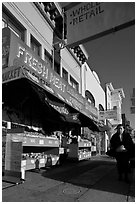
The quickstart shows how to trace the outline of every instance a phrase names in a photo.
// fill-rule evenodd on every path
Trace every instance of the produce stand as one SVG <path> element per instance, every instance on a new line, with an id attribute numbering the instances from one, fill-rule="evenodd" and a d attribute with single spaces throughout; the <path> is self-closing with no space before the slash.
<path id="1" fill-rule="evenodd" d="M 91 158 L 91 142 L 87 140 L 81 140 L 83 141 L 79 141 L 78 143 L 72 143 L 68 145 L 69 150 L 68 154 L 68 158 L 71 159 L 75 159 L 79 161 L 82 160 Z"/>
<path id="2" fill-rule="evenodd" d="M 44 135 L 31 132 L 27 132 L 22 129 L 12 129 L 8 131 L 6 139 L 6 147 L 5 168 L 5 176 L 13 176 L 18 177 L 21 179 L 25 179 L 25 172 L 26 170 L 39 169 L 42 167 L 51 166 L 56 165 L 59 161 L 59 142 L 58 138 L 49 137 L 45 137 Z"/>

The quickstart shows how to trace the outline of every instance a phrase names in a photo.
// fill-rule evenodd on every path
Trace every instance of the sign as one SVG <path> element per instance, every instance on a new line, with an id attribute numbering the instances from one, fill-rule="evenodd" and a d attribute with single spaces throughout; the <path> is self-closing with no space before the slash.
<path id="1" fill-rule="evenodd" d="M 46 99 L 48 102 L 50 106 L 51 106 L 57 111 L 61 114 L 68 115 L 69 113 L 68 109 L 66 108 L 64 104 L 59 103 L 52 101 L 48 99 Z"/>
<path id="2" fill-rule="evenodd" d="M 9 81 L 16 80 L 14 79 L 20 78 L 21 74 L 21 67 L 18 67 L 15 66 L 11 67 L 10 71 L 9 69 L 5 69 L 2 73 L 2 82 L 5 83 Z"/>
<path id="3" fill-rule="evenodd" d="M 117 110 L 109 110 L 105 111 L 99 111 L 99 120 L 112 119 L 117 119 Z"/>
<path id="4" fill-rule="evenodd" d="M 72 8 L 66 12 L 67 20 L 67 40 L 68 46 L 75 46 L 104 35 L 127 26 L 134 23 L 135 15 L 135 3 L 133 2 L 83 2 Z"/>
<path id="5" fill-rule="evenodd" d="M 71 86 L 63 79 L 52 69 L 48 66 L 46 62 L 39 57 L 36 53 L 32 51 L 30 47 L 29 47 L 22 41 L 11 31 L 10 32 L 10 49 L 13 50 L 9 52 L 8 66 L 9 67 L 2 71 L 3 77 L 3 83 L 13 80 L 17 79 L 20 77 L 25 77 L 29 79 L 44 89 L 60 99 L 61 100 L 71 106 L 85 115 L 91 118 L 92 117 L 96 117 L 97 119 L 97 110 L 96 108 L 91 106 L 89 102 Z"/>

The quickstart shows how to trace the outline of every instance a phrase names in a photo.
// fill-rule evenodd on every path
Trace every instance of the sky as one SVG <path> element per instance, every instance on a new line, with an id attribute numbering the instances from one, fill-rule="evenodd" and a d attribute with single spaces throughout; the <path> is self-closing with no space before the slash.
<path id="1" fill-rule="evenodd" d="M 88 64 L 92 70 L 93 70 L 97 73 L 101 83 L 101 87 L 105 88 L 105 83 L 107 83 L 111 82 L 114 88 L 115 89 L 119 88 L 123 88 L 125 96 L 123 100 L 122 107 L 122 113 L 125 113 L 127 120 L 129 120 L 132 128 L 135 128 L 135 114 L 131 114 L 130 112 L 130 108 L 131 104 L 130 97 L 132 93 L 135 86 L 135 27 L 134 25 L 127 28 L 121 30 L 114 33 L 109 34 L 100 38 L 90 41 L 87 43 L 83 44 L 87 51 L 89 55 Z"/>

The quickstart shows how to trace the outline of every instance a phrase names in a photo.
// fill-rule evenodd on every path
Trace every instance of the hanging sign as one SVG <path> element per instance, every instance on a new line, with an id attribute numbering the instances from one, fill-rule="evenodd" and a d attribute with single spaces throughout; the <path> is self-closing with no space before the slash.
<path id="1" fill-rule="evenodd" d="M 112 119 L 117 119 L 117 110 L 109 110 L 105 111 L 99 111 L 99 120 Z"/>
<path id="2" fill-rule="evenodd" d="M 118 29 L 116 30 L 123 28 L 119 26 L 125 26 L 123 27 L 129 26 L 129 25 L 134 23 L 135 15 L 135 3 L 133 2 L 83 2 L 72 8 L 66 12 L 67 20 L 67 42 L 68 46 L 75 46 L 104 35 L 111 32 L 114 32 L 114 29 Z"/>

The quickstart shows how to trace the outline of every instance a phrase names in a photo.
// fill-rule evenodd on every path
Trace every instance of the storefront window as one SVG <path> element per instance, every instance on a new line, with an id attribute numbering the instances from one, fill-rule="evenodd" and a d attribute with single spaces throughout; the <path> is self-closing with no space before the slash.
<path id="1" fill-rule="evenodd" d="M 76 83 L 76 81 L 71 75 L 70 77 L 70 85 L 79 92 L 79 85 L 77 81 Z"/>
<path id="2" fill-rule="evenodd" d="M 41 46 L 39 42 L 31 35 L 31 48 L 36 54 L 40 56 L 40 50 Z"/>
<path id="3" fill-rule="evenodd" d="M 12 33 L 13 31 L 17 36 L 18 37 L 22 40 L 24 41 L 24 34 L 26 29 L 24 27 L 7 9 L 6 10 L 4 6 L 3 8 L 2 17 L 2 28 L 8 27 L 11 31 L 12 29 Z"/>
<path id="4" fill-rule="evenodd" d="M 64 80 L 68 82 L 68 73 L 63 67 L 62 69 L 62 77 Z"/>

